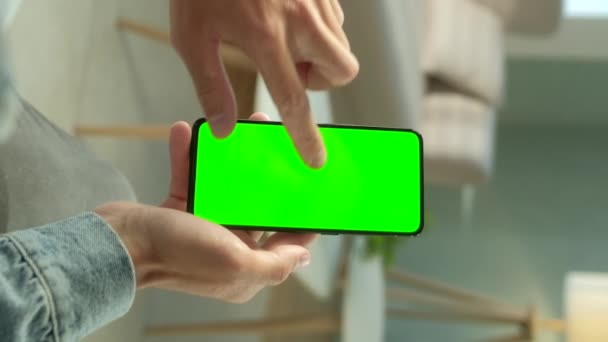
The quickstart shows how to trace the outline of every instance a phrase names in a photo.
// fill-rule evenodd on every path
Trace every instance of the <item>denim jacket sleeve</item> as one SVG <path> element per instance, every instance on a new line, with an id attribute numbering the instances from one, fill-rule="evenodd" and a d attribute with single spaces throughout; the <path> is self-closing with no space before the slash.
<path id="1" fill-rule="evenodd" d="M 0 236 L 0 341 L 50 341 L 55 342 L 76 341 L 100 327 L 125 314 L 131 307 L 135 292 L 135 278 L 133 264 L 123 244 L 109 225 L 94 213 L 85 213 L 51 224 Z"/>

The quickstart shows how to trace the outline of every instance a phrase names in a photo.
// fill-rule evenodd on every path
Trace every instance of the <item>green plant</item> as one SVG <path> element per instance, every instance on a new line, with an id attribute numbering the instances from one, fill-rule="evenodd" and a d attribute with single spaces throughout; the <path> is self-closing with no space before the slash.
<path id="1" fill-rule="evenodd" d="M 392 266 L 395 262 L 397 250 L 399 246 L 404 244 L 411 237 L 387 236 L 367 236 L 365 239 L 364 257 L 367 259 L 377 256 L 381 257 L 385 268 Z M 430 215 L 426 214 L 425 217 L 425 229 L 428 229 L 430 219 Z"/>
<path id="2" fill-rule="evenodd" d="M 383 236 L 369 236 L 365 238 L 365 242 L 364 257 L 368 259 L 377 256 L 381 257 L 385 268 L 392 266 L 395 262 L 395 258 L 398 246 L 404 243 L 408 237 L 401 237 L 391 236 L 387 237 Z"/>

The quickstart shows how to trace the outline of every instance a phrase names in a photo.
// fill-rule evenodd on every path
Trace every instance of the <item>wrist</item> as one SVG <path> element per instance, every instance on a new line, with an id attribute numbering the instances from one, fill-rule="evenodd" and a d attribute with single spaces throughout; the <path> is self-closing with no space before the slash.
<path id="1" fill-rule="evenodd" d="M 145 232 L 145 226 L 140 225 L 141 219 L 141 211 L 145 210 L 144 206 L 135 203 L 123 202 L 112 202 L 101 205 L 93 211 L 102 218 L 115 232 L 119 237 L 132 261 L 136 276 L 136 284 L 137 288 L 141 288 L 146 287 L 146 282 L 151 264 L 149 261 L 150 249 L 146 240 L 148 236 Z"/>

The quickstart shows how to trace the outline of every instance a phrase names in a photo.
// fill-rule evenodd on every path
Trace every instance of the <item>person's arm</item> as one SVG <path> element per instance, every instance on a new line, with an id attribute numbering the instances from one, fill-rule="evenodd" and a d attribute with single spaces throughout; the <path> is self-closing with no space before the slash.
<path id="1" fill-rule="evenodd" d="M 237 303 L 248 301 L 264 287 L 281 284 L 293 271 L 310 263 L 310 254 L 306 247 L 316 239 L 317 234 L 277 233 L 260 243 L 260 233 L 249 231 L 233 231 L 185 212 L 187 195 L 189 152 L 191 129 L 187 123 L 179 122 L 172 127 L 170 136 L 171 176 L 169 195 L 160 207 L 124 202 L 107 203 L 90 212 L 49 225 L 0 236 L 0 341 L 70 341 L 78 339 L 126 313 L 131 305 L 136 288 L 157 287 Z M 254 114 L 252 120 L 269 120 L 263 114 Z"/>
<path id="2" fill-rule="evenodd" d="M 0 236 L 0 341 L 76 341 L 100 327 L 125 314 L 131 306 L 135 292 L 135 272 L 129 256 L 120 239 L 113 229 L 95 213 L 89 212 L 48 225 Z"/>

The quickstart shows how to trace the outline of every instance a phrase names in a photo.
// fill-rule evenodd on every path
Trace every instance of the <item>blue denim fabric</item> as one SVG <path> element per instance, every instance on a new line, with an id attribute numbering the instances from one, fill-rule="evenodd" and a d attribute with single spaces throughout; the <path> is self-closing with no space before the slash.
<path id="1" fill-rule="evenodd" d="M 0 236 L 0 341 L 51 341 L 55 342 L 76 341 L 127 312 L 132 304 L 135 292 L 135 278 L 133 264 L 124 246 L 116 234 L 106 222 L 94 213 L 89 212 L 47 225 Z"/>

